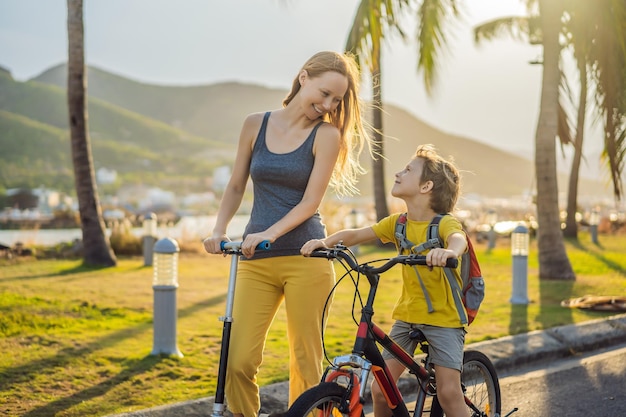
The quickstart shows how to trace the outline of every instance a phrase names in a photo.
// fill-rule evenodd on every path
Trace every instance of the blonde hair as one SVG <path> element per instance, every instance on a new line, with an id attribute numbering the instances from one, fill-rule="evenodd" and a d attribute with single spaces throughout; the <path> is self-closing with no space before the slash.
<path id="1" fill-rule="evenodd" d="M 314 55 L 306 61 L 298 74 L 305 70 L 310 78 L 318 77 L 329 71 L 333 71 L 345 76 L 348 81 L 348 87 L 342 101 L 336 109 L 324 116 L 324 120 L 338 128 L 340 132 L 340 150 L 330 182 L 331 187 L 340 195 L 348 195 L 359 194 L 356 185 L 358 175 L 365 172 L 359 161 L 359 156 L 365 144 L 370 148 L 370 140 L 364 120 L 361 116 L 361 109 L 363 105 L 359 96 L 360 78 L 360 72 L 355 59 L 350 53 L 342 54 L 331 51 L 323 51 Z M 283 101 L 283 106 L 287 106 L 300 90 L 299 76 L 296 76 L 293 82 L 291 91 Z"/>
<path id="2" fill-rule="evenodd" d="M 446 160 L 438 154 L 434 146 L 430 144 L 419 145 L 414 156 L 420 158 L 424 161 L 420 183 L 421 184 L 431 180 L 433 184 L 430 201 L 430 207 L 434 212 L 443 214 L 452 212 L 457 202 L 460 195 L 460 174 L 451 157 Z"/>

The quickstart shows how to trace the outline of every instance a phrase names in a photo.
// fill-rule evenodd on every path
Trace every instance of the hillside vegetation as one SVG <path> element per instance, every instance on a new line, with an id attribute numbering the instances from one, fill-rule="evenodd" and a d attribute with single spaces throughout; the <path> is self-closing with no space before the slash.
<path id="1" fill-rule="evenodd" d="M 177 188 L 182 184 L 204 184 L 197 179 L 210 175 L 214 167 L 230 163 L 234 153 L 234 146 L 200 137 L 164 123 L 91 97 L 88 105 L 90 134 L 95 168 L 104 167 L 118 171 L 120 183 L 168 184 L 173 188 Z M 8 76 L 0 73 L 0 185 L 6 188 L 48 186 L 68 192 L 74 188 L 65 91 L 57 87 L 32 81 L 24 83 L 17 82 Z"/>
<path id="2" fill-rule="evenodd" d="M 251 113 L 279 108 L 287 92 L 283 90 L 233 82 L 210 85 L 190 86 L 162 86 L 146 84 L 128 79 L 90 66 L 88 71 L 89 95 L 117 106 L 180 128 L 193 134 L 229 143 L 237 142 L 241 124 L 246 115 Z M 46 71 L 33 80 L 65 88 L 67 75 L 67 65 L 58 65 Z"/>
<path id="3" fill-rule="evenodd" d="M 0 164 L 0 184 L 8 188 L 12 186 L 29 187 L 37 187 L 42 184 L 56 187 L 63 190 L 70 190 L 73 186 L 73 173 L 69 149 L 69 137 L 67 131 L 6 111 L 0 110 Z"/>
<path id="4" fill-rule="evenodd" d="M 211 176 L 214 167 L 232 163 L 241 124 L 246 114 L 279 108 L 287 91 L 233 82 L 199 86 L 161 86 L 141 83 L 90 66 L 88 70 L 89 123 L 95 166 L 115 169 L 120 175 L 120 184 L 126 182 L 153 184 L 178 192 L 206 187 L 203 179 Z M 72 183 L 69 150 L 65 93 L 66 65 L 58 65 L 27 82 L 15 82 L 8 73 L 0 73 L 0 110 L 4 110 L 0 123 L 0 163 L 8 165 L 2 172 L 0 188 Z M 433 143 L 445 155 L 453 156 L 464 174 L 464 193 L 493 197 L 506 197 L 524 194 L 534 189 L 536 181 L 532 161 L 467 138 L 442 132 L 394 105 L 386 105 L 384 118 L 387 185 L 392 186 L 394 173 L 404 166 L 418 144 Z M 34 152 L 32 147 L 7 146 L 7 141 L 26 142 L 36 129 L 41 130 L 35 136 L 50 135 L 56 139 L 46 139 L 52 151 L 51 155 Z M 609 195 L 608 187 L 598 181 L 581 180 L 580 195 Z M 371 175 L 365 174 L 360 181 L 361 194 L 366 197 L 372 194 Z M 362 163 L 367 170 L 371 167 L 370 155 L 364 154 Z M 562 174 L 559 180 L 563 191 L 566 186 L 566 176 Z M 67 155 L 59 156 L 57 146 L 62 146 Z M 60 172 L 54 180 L 48 175 L 55 171 Z M 48 168 L 62 163 L 64 168 Z"/>

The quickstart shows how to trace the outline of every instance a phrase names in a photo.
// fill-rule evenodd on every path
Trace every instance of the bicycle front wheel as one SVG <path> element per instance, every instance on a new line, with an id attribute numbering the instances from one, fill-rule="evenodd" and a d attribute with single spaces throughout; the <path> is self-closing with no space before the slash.
<path id="1" fill-rule="evenodd" d="M 347 397 L 347 389 L 344 387 L 333 382 L 324 382 L 311 388 L 303 393 L 292 405 L 284 417 L 349 417 L 346 403 L 344 402 Z M 360 417 L 364 417 L 362 412 Z"/>
<path id="2" fill-rule="evenodd" d="M 464 351 L 463 371 L 461 375 L 461 380 L 465 396 L 470 400 L 471 404 L 470 408 L 472 417 L 491 417 L 500 416 L 501 410 L 501 395 L 499 382 L 495 368 L 492 363 L 486 355 L 477 351 Z M 436 396 L 433 399 L 431 413 L 431 417 L 441 417 L 445 416 Z"/>

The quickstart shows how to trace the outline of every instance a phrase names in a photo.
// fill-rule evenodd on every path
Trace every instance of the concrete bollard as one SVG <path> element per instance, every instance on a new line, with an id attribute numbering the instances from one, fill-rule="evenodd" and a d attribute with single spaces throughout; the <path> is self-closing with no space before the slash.
<path id="1" fill-rule="evenodd" d="M 154 254 L 155 260 L 153 278 L 154 302 L 154 316 L 153 325 L 154 331 L 152 355 L 162 354 L 183 357 L 177 346 L 176 326 L 177 322 L 177 311 L 176 294 L 178 286 L 178 259 L 179 247 L 176 241 L 170 238 L 164 238 L 157 241 L 154 246 Z"/>
<path id="2" fill-rule="evenodd" d="M 595 209 L 591 212 L 589 221 L 590 227 L 590 231 L 592 242 L 595 244 L 599 244 L 598 237 L 598 226 L 600 222 L 600 214 L 598 210 Z"/>
<path id="3" fill-rule="evenodd" d="M 528 282 L 528 259 L 529 237 L 528 228 L 520 224 L 513 230 L 511 237 L 511 247 L 513 266 L 512 276 L 513 280 L 513 288 L 510 303 L 515 304 L 529 304 L 527 284 Z"/>
<path id="4" fill-rule="evenodd" d="M 144 262 L 144 266 L 152 266 L 153 262 L 153 248 L 157 239 L 157 216 L 153 213 L 149 213 L 144 216 L 143 223 L 143 228 L 144 234 L 142 239 L 142 243 Z"/>

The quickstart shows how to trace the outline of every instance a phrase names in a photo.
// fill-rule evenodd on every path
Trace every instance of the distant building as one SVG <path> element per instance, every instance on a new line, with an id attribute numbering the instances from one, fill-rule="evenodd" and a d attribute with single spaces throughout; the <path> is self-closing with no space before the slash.
<path id="1" fill-rule="evenodd" d="M 30 209 L 44 213 L 50 213 L 61 205 L 62 201 L 62 195 L 57 191 L 45 188 L 43 186 L 32 190 L 19 188 L 13 189 L 7 189 L 6 194 L 9 198 L 10 207 L 22 210 Z"/>
<path id="2" fill-rule="evenodd" d="M 104 167 L 97 169 L 96 176 L 96 180 L 98 184 L 111 184 L 115 182 L 117 178 L 117 174 L 116 170 L 109 169 Z"/>
<path id="3" fill-rule="evenodd" d="M 181 201 L 183 207 L 192 207 L 200 205 L 204 205 L 205 206 L 209 204 L 214 203 L 216 199 L 214 193 L 210 192 L 200 193 L 190 194 L 183 197 Z"/>
<path id="4" fill-rule="evenodd" d="M 144 211 L 156 207 L 174 207 L 177 203 L 177 199 L 174 193 L 169 191 L 166 191 L 156 187 L 149 187 L 141 185 L 132 185 L 130 186 L 124 186 L 118 190 L 117 196 L 120 204 L 124 206 L 130 205 L 140 211 Z"/>
<path id="5" fill-rule="evenodd" d="M 43 187 L 39 187 L 31 191 L 38 197 L 38 204 L 37 209 L 43 213 L 50 213 L 61 205 L 61 195 L 58 191 L 47 189 Z"/>
<path id="6" fill-rule="evenodd" d="M 61 200 L 61 196 L 59 192 L 41 187 L 33 190 L 27 189 L 8 189 L 6 193 L 9 198 L 9 203 L 10 207 L 5 208 L 0 215 L 0 221 L 34 221 L 49 220 L 52 216 L 52 212 L 59 207 Z"/>
<path id="7" fill-rule="evenodd" d="M 213 187 L 214 191 L 220 192 L 224 191 L 230 179 L 231 175 L 231 170 L 230 166 L 223 166 L 215 169 L 213 175 Z"/>
<path id="8" fill-rule="evenodd" d="M 139 202 L 138 208 L 141 210 L 146 209 L 157 206 L 174 206 L 176 203 L 176 197 L 174 193 L 170 191 L 166 191 L 159 188 L 154 187 L 149 189 L 145 198 Z"/>
<path id="9" fill-rule="evenodd" d="M 118 201 L 123 205 L 127 205 L 136 208 L 138 207 L 141 201 L 147 198 L 148 191 L 148 187 L 141 185 L 124 185 L 119 189 L 117 193 Z"/>

